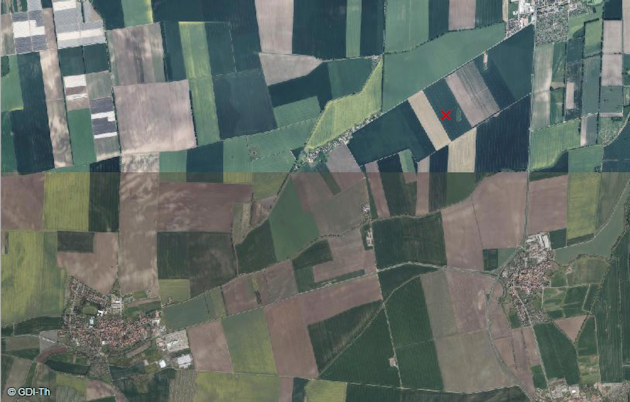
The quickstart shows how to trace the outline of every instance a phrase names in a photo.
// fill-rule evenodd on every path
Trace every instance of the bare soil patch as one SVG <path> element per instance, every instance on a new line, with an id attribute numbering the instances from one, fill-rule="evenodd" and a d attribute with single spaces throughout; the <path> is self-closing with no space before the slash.
<path id="1" fill-rule="evenodd" d="M 40 173 L 27 175 L 3 176 L 1 188 L 1 209 L 2 229 L 7 230 L 40 230 L 42 226 L 44 194 L 44 175 Z"/>
<path id="2" fill-rule="evenodd" d="M 121 86 L 114 87 L 120 141 L 122 153 L 145 153 L 182 150 L 192 148 L 196 145 L 191 109 L 188 80 L 175 82 Z"/>
<path id="3" fill-rule="evenodd" d="M 264 309 L 267 321 L 278 374 L 282 375 L 309 378 L 317 377 L 318 371 L 307 326 L 304 320 L 301 303 L 296 299 L 292 299 Z"/>
<path id="4" fill-rule="evenodd" d="M 499 173 L 482 181 L 475 190 L 472 196 L 475 212 L 481 235 L 482 244 L 484 249 L 499 248 L 509 248 L 519 246 L 524 234 L 525 210 L 527 183 L 527 173 Z"/>
<path id="5" fill-rule="evenodd" d="M 566 228 L 567 222 L 566 217 L 568 185 L 568 175 L 565 175 L 543 180 L 534 181 L 530 183 L 529 194 L 528 234 L 532 234 Z"/>
<path id="6" fill-rule="evenodd" d="M 220 321 L 213 321 L 187 328 L 190 347 L 195 364 L 195 368 L 200 371 L 210 371 L 231 372 L 233 371 L 230 354 L 228 348 L 222 325 Z"/>
<path id="7" fill-rule="evenodd" d="M 237 202 L 246 202 L 251 200 L 252 192 L 252 187 L 248 185 L 215 183 L 160 182 L 159 199 L 158 231 L 201 231 L 231 233 L 232 215 L 233 204 Z"/>
<path id="8" fill-rule="evenodd" d="M 473 204 L 470 198 L 465 201 L 443 210 L 442 215 L 443 227 L 445 240 L 447 261 L 449 266 L 482 270 L 484 266 L 483 257 L 483 250 Z"/>
<path id="9" fill-rule="evenodd" d="M 95 233 L 94 238 L 94 253 L 62 252 L 57 252 L 57 262 L 58 266 L 65 267 L 68 273 L 92 288 L 105 295 L 109 293 L 116 279 L 118 271 L 118 263 L 117 259 L 118 251 L 118 233 Z"/>
<path id="10" fill-rule="evenodd" d="M 382 299 L 380 289 L 380 285 L 376 275 L 364 277 L 323 288 L 297 296 L 301 306 L 304 322 L 308 325 L 322 321 L 352 308 Z"/>

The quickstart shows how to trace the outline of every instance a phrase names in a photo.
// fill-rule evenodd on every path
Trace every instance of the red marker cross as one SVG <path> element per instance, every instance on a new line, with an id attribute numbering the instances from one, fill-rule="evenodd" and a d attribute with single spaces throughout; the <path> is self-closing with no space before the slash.
<path id="1" fill-rule="evenodd" d="M 446 117 L 450 122 L 451 118 L 450 119 L 449 115 L 451 112 L 451 110 L 449 110 L 449 111 L 445 113 L 446 112 L 442 111 L 441 112 L 443 115 L 440 120 L 444 120 Z"/>

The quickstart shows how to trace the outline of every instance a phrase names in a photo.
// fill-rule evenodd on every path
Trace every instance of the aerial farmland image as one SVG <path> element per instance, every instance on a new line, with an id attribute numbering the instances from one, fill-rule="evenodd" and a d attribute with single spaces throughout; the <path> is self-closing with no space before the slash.
<path id="1" fill-rule="evenodd" d="M 630 402 L 630 0 L 0 0 L 1 110 L 1 287 L 1 401 L 81 402 Z"/>

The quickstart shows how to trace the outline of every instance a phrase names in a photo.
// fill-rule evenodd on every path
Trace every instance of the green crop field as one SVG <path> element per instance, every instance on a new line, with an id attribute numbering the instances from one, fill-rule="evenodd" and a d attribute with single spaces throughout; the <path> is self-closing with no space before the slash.
<path id="1" fill-rule="evenodd" d="M 307 244 L 318 237 L 319 233 L 314 220 L 312 214 L 303 211 L 296 191 L 292 180 L 288 180 L 277 201 L 269 217 L 269 223 L 273 239 L 273 243 L 277 260 L 283 260 L 292 256 Z"/>
<path id="2" fill-rule="evenodd" d="M 339 355 L 326 370 L 320 373 L 321 378 L 329 380 L 392 386 L 399 386 L 399 376 L 396 368 L 390 366 L 389 360 L 393 355 L 393 350 L 386 321 L 385 312 L 381 311 L 361 335 Z"/>
<path id="3" fill-rule="evenodd" d="M 83 231 L 88 231 L 90 179 L 90 174 L 84 173 L 47 173 L 45 180 L 44 209 L 44 228 L 52 230 Z"/>
<path id="4" fill-rule="evenodd" d="M 446 256 L 441 214 L 437 213 L 421 218 L 413 218 L 403 217 L 377 221 L 373 223 L 377 268 L 385 268 L 399 263 L 410 262 L 428 263 L 437 265 L 446 264 Z"/>
<path id="5" fill-rule="evenodd" d="M 199 145 L 204 145 L 216 142 L 220 140 L 217 114 L 216 109 L 216 103 L 214 93 L 214 86 L 212 77 L 200 77 L 190 78 L 189 81 L 197 140 Z"/>
<path id="6" fill-rule="evenodd" d="M 404 387 L 427 389 L 440 390 L 444 387 L 436 349 L 434 342 L 432 340 L 417 343 L 396 349 L 401 379 Z"/>
<path id="7" fill-rule="evenodd" d="M 82 109 L 69 111 L 67 118 L 72 150 L 73 160 L 75 165 L 89 164 L 96 161 L 96 155 L 94 147 L 94 141 L 91 123 L 91 114 L 89 109 Z"/>
<path id="8" fill-rule="evenodd" d="M 397 349 L 421 342 L 433 339 L 432 331 L 422 285 L 420 278 L 415 278 L 391 294 L 386 303 L 390 328 L 394 345 Z"/>
<path id="9" fill-rule="evenodd" d="M 321 146 L 335 139 L 354 126 L 360 124 L 369 117 L 375 114 L 381 110 L 382 83 L 383 61 L 381 60 L 372 73 L 361 92 L 334 100 L 328 103 L 321 117 L 315 127 L 311 136 L 308 141 L 306 148 L 311 149 Z"/>
<path id="10" fill-rule="evenodd" d="M 596 20 L 588 22 L 584 24 L 585 29 L 585 33 L 584 56 L 586 57 L 601 53 L 602 37 L 603 23 L 602 19 L 596 19 Z"/>
<path id="11" fill-rule="evenodd" d="M 375 302 L 353 308 L 321 322 L 309 325 L 308 328 L 313 350 L 319 371 L 323 372 L 338 354 L 342 353 L 348 344 L 352 343 L 365 327 L 370 324 L 376 314 L 380 309 L 380 302 Z"/>
<path id="12" fill-rule="evenodd" d="M 64 295 L 67 276 L 65 270 L 56 267 L 57 237 L 55 233 L 28 232 L 8 232 L 8 252 L 2 255 L 2 324 L 24 321 L 29 318 L 48 315 L 50 316 L 61 315 L 64 305 Z"/>
<path id="13" fill-rule="evenodd" d="M 1 112 L 16 110 L 19 110 L 24 108 L 22 97 L 22 92 L 20 84 L 20 74 L 18 66 L 17 55 L 13 55 L 2 57 L 3 73 L 0 84 L 2 88 L 1 97 Z M 8 73 L 4 76 L 5 66 L 6 64 L 8 67 Z"/>
<path id="14" fill-rule="evenodd" d="M 269 221 L 267 221 L 250 232 L 249 232 L 242 243 L 236 245 L 236 251 L 238 262 L 238 273 L 248 273 L 260 270 L 276 262 L 274 247 L 274 242 Z"/>
<path id="15" fill-rule="evenodd" d="M 345 402 L 346 394 L 346 383 L 321 380 L 312 380 L 307 383 L 305 389 L 308 402 Z"/>
<path id="16" fill-rule="evenodd" d="M 545 389 L 547 388 L 547 384 L 542 367 L 543 366 L 538 365 L 531 367 L 533 378 L 534 386 L 539 389 Z"/>
<path id="17" fill-rule="evenodd" d="M 153 14 L 150 0 L 121 0 L 123 10 L 125 26 L 133 26 L 153 23 Z"/>
<path id="18" fill-rule="evenodd" d="M 230 317 L 224 319 L 222 323 L 229 349 L 233 366 L 235 372 L 244 373 L 276 374 L 276 368 L 268 328 L 263 310 L 260 309 L 249 312 L 240 314 Z"/>
<path id="19" fill-rule="evenodd" d="M 568 152 L 569 158 L 569 172 L 577 172 L 592 173 L 600 170 L 602 162 L 604 150 L 602 146 L 596 146 L 598 145 L 571 150 Z"/>
<path id="20" fill-rule="evenodd" d="M 310 119 L 288 126 L 279 128 L 269 132 L 248 136 L 247 140 L 250 156 L 254 159 L 264 158 L 283 153 L 289 150 L 296 149 L 304 146 L 316 121 L 315 119 Z M 259 172 L 269 172 L 269 170 L 258 169 Z M 288 171 L 288 167 L 287 169 L 282 171 Z"/>
<path id="21" fill-rule="evenodd" d="M 569 177 L 568 204 L 567 217 L 567 240 L 576 239 L 594 233 L 597 225 L 597 214 L 599 194 L 599 188 L 601 177 L 600 173 L 572 173 Z"/>
<path id="22" fill-rule="evenodd" d="M 531 136 L 530 151 L 530 168 L 533 170 L 548 168 L 554 165 L 563 152 L 580 146 L 580 129 L 581 119 L 576 119 L 567 122 L 546 128 L 534 131 Z"/>
<path id="23" fill-rule="evenodd" d="M 580 381 L 576 350 L 570 340 L 551 322 L 546 324 L 539 324 L 534 326 L 536 336 L 548 379 L 557 378 L 565 378 L 569 385 L 576 384 Z"/>
<path id="24" fill-rule="evenodd" d="M 623 278 L 627 284 L 627 272 L 621 273 L 622 269 L 628 271 L 628 242 L 630 238 L 630 232 L 626 232 L 624 236 L 620 238 L 619 243 L 613 251 L 613 255 L 611 259 L 610 268 L 602 286 L 599 297 L 594 306 L 593 311 L 596 321 L 596 330 L 599 353 L 599 365 L 602 382 L 620 382 L 623 378 L 623 372 L 622 368 L 623 356 L 622 338 L 624 329 L 627 329 L 621 316 L 622 311 L 627 312 L 628 305 L 622 304 L 622 300 L 627 303 L 627 298 L 621 294 L 620 284 Z"/>
<path id="25" fill-rule="evenodd" d="M 630 195 L 630 186 L 626 186 L 626 188 L 620 197 L 606 225 L 597 233 L 595 237 L 587 242 L 556 250 L 556 260 L 565 264 L 570 262 L 581 254 L 596 255 L 606 257 L 610 256 L 611 250 L 618 238 L 623 234 L 624 228 L 623 218 L 625 201 Z M 599 174 L 585 174 L 577 173 L 570 176 L 583 175 L 592 177 L 599 176 Z M 571 195 L 571 191 L 569 191 L 569 198 Z M 591 198 L 590 202 L 594 202 Z"/>
<path id="26" fill-rule="evenodd" d="M 435 271 L 437 270 L 435 268 L 427 267 L 420 265 L 414 265 L 411 264 L 405 265 L 383 271 L 378 274 L 382 293 L 385 300 L 397 289 L 402 285 L 413 278 L 418 277 L 423 274 Z"/>
<path id="27" fill-rule="evenodd" d="M 277 402 L 280 395 L 280 378 L 273 376 L 262 376 L 243 374 L 235 374 L 208 372 L 198 372 L 195 382 L 196 387 L 195 396 L 195 402 L 211 401 L 231 401 L 254 402 Z"/>
<path id="28" fill-rule="evenodd" d="M 170 296 L 175 302 L 182 302 L 187 300 L 191 298 L 190 287 L 190 281 L 187 279 L 159 279 L 160 297 L 164 303 Z"/>
<path id="29" fill-rule="evenodd" d="M 429 0 L 391 0 L 387 2 L 386 23 L 386 33 L 385 50 L 388 52 L 403 51 L 411 49 L 425 42 L 429 39 Z"/>
<path id="30" fill-rule="evenodd" d="M 387 111 L 417 92 L 422 90 L 453 70 L 482 53 L 502 40 L 504 36 L 504 23 L 499 23 L 488 27 L 465 31 L 451 32 L 409 51 L 384 55 L 384 75 L 383 110 Z M 412 66 L 423 65 L 421 71 Z"/>
<path id="31" fill-rule="evenodd" d="M 581 256 L 572 264 L 572 272 L 567 274 L 567 281 L 569 286 L 584 284 L 597 284 L 603 280 L 609 265 L 604 259 L 587 256 Z"/>
<path id="32" fill-rule="evenodd" d="M 211 317 L 207 307 L 206 298 L 204 293 L 185 302 L 167 306 L 164 310 L 164 315 L 167 327 L 171 329 L 179 329 L 209 321 Z"/>

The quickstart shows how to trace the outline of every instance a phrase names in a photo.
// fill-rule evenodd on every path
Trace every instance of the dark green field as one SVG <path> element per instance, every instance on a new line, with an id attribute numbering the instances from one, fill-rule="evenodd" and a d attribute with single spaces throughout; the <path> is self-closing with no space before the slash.
<path id="1" fill-rule="evenodd" d="M 320 371 L 324 371 L 332 360 L 348 346 L 374 317 L 375 313 L 380 310 L 381 302 L 375 302 L 368 304 L 356 307 L 326 320 L 315 324 L 309 325 L 309 333 L 317 365 Z"/>
<path id="2" fill-rule="evenodd" d="M 236 265 L 231 236 L 223 233 L 181 232 L 159 232 L 158 237 L 158 276 L 162 279 L 190 279 L 191 287 L 191 296 L 195 296 L 205 291 L 223 284 L 236 276 Z"/>
<path id="3" fill-rule="evenodd" d="M 238 269 L 239 273 L 249 273 L 257 271 L 271 265 L 277 261 L 274 248 L 274 241 L 272 237 L 269 221 L 266 221 L 265 223 L 251 231 L 245 238 L 243 242 L 236 245 L 236 252 L 238 260 Z"/>
<path id="4" fill-rule="evenodd" d="M 601 376 L 601 380 L 605 382 L 618 382 L 623 379 L 622 360 L 622 328 L 620 318 L 620 303 L 621 299 L 620 292 L 620 266 L 624 263 L 615 258 L 611 262 L 609 271 L 603 283 L 599 297 L 593 308 L 593 312 L 596 318 L 597 336 L 597 342 L 599 346 L 599 361 Z M 623 253 L 622 250 L 627 249 L 628 233 L 620 239 L 619 245 L 612 251 L 616 258 L 618 253 L 625 254 L 626 261 L 627 259 L 627 252 Z"/>
<path id="5" fill-rule="evenodd" d="M 435 268 L 427 267 L 420 265 L 415 265 L 410 264 L 404 265 L 383 271 L 378 274 L 382 293 L 385 300 L 399 287 L 412 278 L 418 277 L 422 274 L 432 272 L 436 270 Z"/>
<path id="6" fill-rule="evenodd" d="M 547 375 L 548 379 L 557 378 L 565 378 L 569 385 L 579 383 L 580 377 L 577 360 L 576 350 L 568 338 L 552 323 L 534 325 L 534 329 Z"/>
<path id="7" fill-rule="evenodd" d="M 413 218 L 403 217 L 377 221 L 373 223 L 373 229 L 375 241 L 375 248 L 377 267 L 381 269 L 397 264 L 408 262 L 428 263 L 438 265 L 446 265 L 446 256 L 441 214 L 437 213 L 421 218 Z"/>
<path id="8" fill-rule="evenodd" d="M 324 371 L 320 373 L 321 378 L 329 380 L 392 386 L 399 386 L 399 380 L 396 368 L 390 366 L 389 360 L 393 355 L 393 350 L 386 321 L 385 312 L 381 311 L 362 334 Z"/>
<path id="9" fill-rule="evenodd" d="M 63 321 L 61 317 L 37 317 L 19 323 L 15 325 L 14 335 L 35 334 L 39 334 L 39 332 L 49 330 L 60 329 Z"/>

